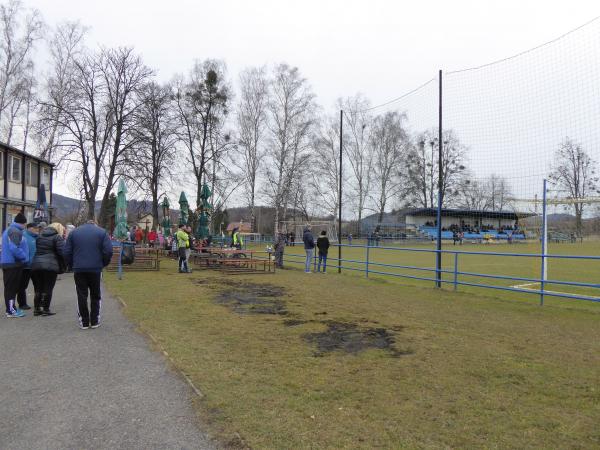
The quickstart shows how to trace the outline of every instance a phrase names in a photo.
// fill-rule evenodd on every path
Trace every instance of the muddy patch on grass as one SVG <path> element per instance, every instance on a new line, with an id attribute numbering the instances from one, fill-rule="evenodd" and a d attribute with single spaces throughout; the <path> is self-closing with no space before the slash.
<path id="1" fill-rule="evenodd" d="M 307 320 L 295 319 L 287 319 L 283 321 L 283 323 L 284 325 L 290 327 L 302 325 L 311 322 Z"/>
<path id="2" fill-rule="evenodd" d="M 384 328 L 379 328 L 361 327 L 354 323 L 348 323 L 333 321 L 326 321 L 327 330 L 321 332 L 307 333 L 302 336 L 306 341 L 317 346 L 314 356 L 323 356 L 327 353 L 337 351 L 341 351 L 346 353 L 355 354 L 368 349 L 379 349 L 387 351 L 392 356 L 397 357 L 413 353 L 408 350 L 398 350 L 395 346 L 395 336 Z"/>
<path id="3" fill-rule="evenodd" d="M 240 314 L 260 314 L 287 315 L 286 303 L 282 298 L 285 294 L 285 289 L 279 286 L 267 284 L 258 284 L 247 282 L 231 282 L 227 281 L 223 283 L 227 288 L 218 293 L 215 299 L 216 303 L 227 306 L 234 311 Z"/>

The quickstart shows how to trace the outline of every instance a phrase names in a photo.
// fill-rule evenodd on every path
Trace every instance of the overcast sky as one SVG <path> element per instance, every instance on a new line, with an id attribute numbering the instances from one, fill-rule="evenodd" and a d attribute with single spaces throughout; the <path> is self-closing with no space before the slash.
<path id="1" fill-rule="evenodd" d="M 155 69 L 162 81 L 169 81 L 175 73 L 187 73 L 195 59 L 220 58 L 226 61 L 231 79 L 235 81 L 240 70 L 247 66 L 287 62 L 298 67 L 311 84 L 320 104 L 330 109 L 336 98 L 362 92 L 376 105 L 404 93 L 436 75 L 439 68 L 449 71 L 480 65 L 512 55 L 552 39 L 600 15 L 600 1 L 522 1 L 507 0 L 499 2 L 456 0 L 451 1 L 307 0 L 294 2 L 281 0 L 162 1 L 150 0 L 113 0 L 93 1 L 71 0 L 24 0 L 27 6 L 38 8 L 49 25 L 65 20 L 78 20 L 91 28 L 87 44 L 108 46 L 133 45 L 149 66 Z M 64 193 L 68 191 L 59 177 L 56 191 Z M 471 146 L 479 144 L 474 138 Z"/>
<path id="2" fill-rule="evenodd" d="M 38 8 L 49 23 L 78 19 L 92 28 L 89 42 L 109 46 L 134 45 L 162 79 L 169 80 L 174 73 L 188 72 L 194 59 L 221 58 L 226 60 L 231 76 L 246 66 L 285 62 L 298 66 L 311 83 L 323 107 L 331 105 L 337 97 L 363 92 L 376 104 L 398 95 L 431 77 L 439 69 L 452 70 L 496 60 L 544 42 L 600 14 L 598 1 L 525 1 L 506 0 L 499 2 L 455 0 L 450 1 L 346 0 L 228 0 L 214 1 L 192 0 L 25 0 L 28 5 Z"/>

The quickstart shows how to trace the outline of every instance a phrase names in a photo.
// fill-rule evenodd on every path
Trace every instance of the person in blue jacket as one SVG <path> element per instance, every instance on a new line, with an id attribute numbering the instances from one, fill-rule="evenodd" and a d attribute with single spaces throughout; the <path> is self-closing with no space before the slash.
<path id="1" fill-rule="evenodd" d="M 69 234 L 63 250 L 63 257 L 68 267 L 73 269 L 78 301 L 78 311 L 79 325 L 81 329 L 98 328 L 100 324 L 101 304 L 101 294 L 100 285 L 102 269 L 110 263 L 113 253 L 112 243 L 107 232 L 91 219 L 85 224 L 78 227 Z M 88 292 L 90 299 L 90 310 L 87 302 Z"/>
<path id="2" fill-rule="evenodd" d="M 307 225 L 304 230 L 303 235 L 303 239 L 304 247 L 306 255 L 305 268 L 305 273 L 311 273 L 311 263 L 313 258 L 314 250 L 315 246 L 314 237 L 311 230 L 311 226 Z"/>
<path id="3" fill-rule="evenodd" d="M 34 223 L 28 223 L 23 233 L 23 239 L 28 243 L 29 257 L 28 262 L 24 265 L 21 277 L 21 281 L 17 295 L 17 300 L 18 308 L 22 310 L 28 310 L 32 308 L 27 303 L 27 295 L 26 291 L 28 287 L 30 280 L 32 280 L 31 273 L 32 275 L 31 267 L 36 251 L 36 243 L 38 236 L 38 225 Z M 37 300 L 34 297 L 34 306 Z"/>
<path id="4" fill-rule="evenodd" d="M 3 275 L 5 304 L 6 308 L 6 317 L 11 318 L 18 318 L 26 315 L 23 311 L 15 307 L 15 299 L 20 287 L 23 268 L 29 261 L 29 250 L 27 242 L 23 237 L 23 233 L 27 219 L 22 213 L 18 213 L 15 217 L 13 223 L 2 233 L 2 251 L 0 259 L 0 263 L 2 267 Z"/>

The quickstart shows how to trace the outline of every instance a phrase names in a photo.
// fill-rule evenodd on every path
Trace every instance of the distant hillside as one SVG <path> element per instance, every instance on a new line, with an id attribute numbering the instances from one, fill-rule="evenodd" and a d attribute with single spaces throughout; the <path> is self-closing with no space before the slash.
<path id="1" fill-rule="evenodd" d="M 80 200 L 54 193 L 52 194 L 52 204 L 55 209 L 54 214 L 57 219 L 62 222 L 73 222 L 80 210 L 83 206 L 83 202 Z M 151 202 L 141 201 L 133 199 L 128 201 L 128 214 L 132 217 L 136 217 L 151 210 Z M 99 199 L 95 204 L 96 213 L 99 213 L 101 202 Z"/>

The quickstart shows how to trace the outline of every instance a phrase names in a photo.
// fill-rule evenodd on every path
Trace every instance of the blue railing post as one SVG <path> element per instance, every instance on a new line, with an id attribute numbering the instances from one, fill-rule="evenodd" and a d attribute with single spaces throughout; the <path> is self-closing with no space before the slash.
<path id="1" fill-rule="evenodd" d="M 458 272 L 458 252 L 455 252 L 454 257 L 454 288 L 455 292 L 457 290 Z"/>
<path id="2" fill-rule="evenodd" d="M 121 280 L 122 278 L 123 269 L 122 264 L 122 257 L 124 248 L 124 244 L 122 241 L 121 243 L 118 260 L 118 279 Z"/>
<path id="3" fill-rule="evenodd" d="M 370 277 L 369 276 L 369 253 L 370 247 L 368 246 L 366 246 L 366 278 Z"/>

